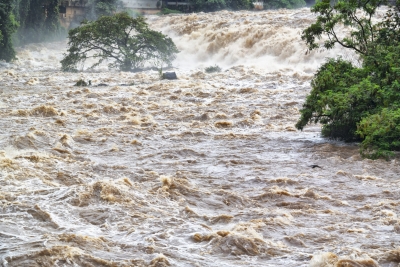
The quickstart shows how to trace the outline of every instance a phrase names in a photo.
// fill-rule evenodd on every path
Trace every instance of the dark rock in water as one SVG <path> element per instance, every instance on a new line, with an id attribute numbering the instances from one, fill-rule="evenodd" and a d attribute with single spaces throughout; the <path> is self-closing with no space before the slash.
<path id="1" fill-rule="evenodd" d="M 166 72 L 162 74 L 163 79 L 173 80 L 178 78 L 177 77 L 177 76 L 175 72 Z"/>
<path id="2" fill-rule="evenodd" d="M 83 80 L 81 79 L 77 81 L 75 85 L 76 86 L 87 86 L 88 84 Z"/>
<path id="3" fill-rule="evenodd" d="M 310 167 L 314 169 L 315 168 L 321 168 L 321 169 L 323 168 L 318 165 L 310 165 L 307 167 Z"/>
<path id="4" fill-rule="evenodd" d="M 209 115 L 206 113 L 202 114 L 202 115 L 198 117 L 198 120 L 203 121 L 209 120 Z"/>

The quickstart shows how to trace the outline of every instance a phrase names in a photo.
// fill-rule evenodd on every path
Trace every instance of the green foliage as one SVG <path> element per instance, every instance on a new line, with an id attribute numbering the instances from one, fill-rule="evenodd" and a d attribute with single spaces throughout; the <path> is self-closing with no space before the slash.
<path id="1" fill-rule="evenodd" d="M 250 9 L 254 7 L 252 1 L 250 0 L 191 0 L 190 2 L 192 6 L 194 11 L 212 12 L 220 10 L 225 9 L 237 10 Z M 295 1 L 304 1 L 302 0 L 292 0 Z"/>
<path id="2" fill-rule="evenodd" d="M 15 32 L 18 26 L 18 22 L 15 19 L 15 17 L 12 12 L 12 0 L 3 0 L 0 4 L 0 60 L 4 60 L 8 62 L 15 59 L 15 51 L 13 47 L 12 38 L 13 33 Z"/>
<path id="3" fill-rule="evenodd" d="M 355 132 L 357 128 L 357 124 L 363 116 L 368 114 L 376 108 L 378 102 L 373 97 L 379 88 L 376 84 L 371 83 L 368 73 L 363 69 L 353 67 L 350 62 L 345 61 L 341 59 L 331 59 L 326 63 L 320 67 L 311 83 L 312 91 L 307 97 L 306 101 L 301 111 L 301 116 L 295 127 L 301 130 L 310 122 L 319 123 L 323 124 L 322 135 L 326 137 L 350 141 L 357 139 Z"/>
<path id="4" fill-rule="evenodd" d="M 49 41 L 65 37 L 65 31 L 61 26 L 59 20 L 59 0 L 14 0 L 14 13 L 20 25 L 14 39 L 18 45 L 37 42 Z"/>
<path id="5" fill-rule="evenodd" d="M 374 48 L 373 44 L 379 34 L 378 25 L 372 23 L 372 18 L 379 6 L 386 2 L 381 0 L 353 0 L 339 1 L 332 5 L 329 0 L 318 1 L 310 10 L 314 13 L 318 13 L 317 21 L 303 31 L 302 38 L 307 44 L 310 51 L 322 46 L 330 50 L 336 43 L 342 46 L 353 50 L 362 55 L 366 55 Z M 344 37 L 338 36 L 338 30 L 342 24 L 351 29 L 350 34 Z M 328 39 L 322 43 L 318 42 L 323 35 Z"/>
<path id="6" fill-rule="evenodd" d="M 379 29 L 376 42 L 378 44 L 387 44 L 394 45 L 399 44 L 400 40 L 400 36 L 398 33 L 398 28 L 400 24 L 400 16 L 399 12 L 400 8 L 399 3 L 394 7 L 390 8 L 387 12 L 384 18 L 378 25 Z"/>
<path id="7" fill-rule="evenodd" d="M 86 19 L 90 20 L 94 20 L 102 16 L 109 16 L 113 14 L 119 9 L 123 6 L 120 0 L 89 0 L 87 6 L 86 4 L 87 10 L 87 15 Z"/>
<path id="8" fill-rule="evenodd" d="M 306 2 L 303 0 L 264 0 L 264 8 L 267 9 L 275 9 L 284 8 L 291 9 L 300 8 L 306 6 Z"/>
<path id="9" fill-rule="evenodd" d="M 130 17 L 136 17 L 143 16 L 143 15 L 140 11 L 129 9 L 125 9 L 127 10 L 123 10 L 122 12 L 126 12 Z"/>
<path id="10" fill-rule="evenodd" d="M 20 0 L 18 7 L 18 12 L 15 13 L 18 14 L 18 19 L 20 22 L 20 27 L 17 33 L 17 37 L 19 44 L 24 44 L 32 42 L 38 42 L 42 40 L 42 31 L 44 23 L 45 17 L 45 13 L 42 5 L 40 0 Z"/>
<path id="11" fill-rule="evenodd" d="M 96 21 L 91 22 L 87 21 L 83 22 L 81 26 L 69 31 L 69 46 L 68 53 L 61 62 L 63 71 L 72 71 L 77 69 L 79 64 L 83 64 L 87 59 L 92 58 L 98 60 L 90 68 L 96 67 L 104 61 L 110 61 L 109 68 L 118 68 L 123 71 L 135 71 L 143 68 L 145 64 L 155 65 L 159 66 L 165 64 L 170 65 L 175 58 L 178 51 L 172 40 L 159 32 L 150 30 L 143 17 L 132 18 L 126 13 L 119 13 L 112 16 L 102 16 Z"/>
<path id="12" fill-rule="evenodd" d="M 206 73 L 211 73 L 220 72 L 221 70 L 221 68 L 219 66 L 215 65 L 214 66 L 206 67 L 205 70 Z"/>
<path id="13" fill-rule="evenodd" d="M 217 11 L 226 8 L 227 5 L 225 0 L 192 0 L 191 3 L 195 12 L 196 11 L 210 12 Z"/>
<path id="14" fill-rule="evenodd" d="M 371 158 L 377 158 L 382 157 L 387 158 L 393 155 L 392 150 L 400 150 L 400 109 L 391 110 L 391 109 L 384 108 L 378 113 L 362 119 L 357 128 L 357 133 L 363 140 L 360 149 L 362 155 Z"/>
<path id="15" fill-rule="evenodd" d="M 177 10 L 170 9 L 166 8 L 162 8 L 160 12 L 157 14 L 161 15 L 174 14 L 178 14 L 182 13 L 181 11 Z"/>
<path id="16" fill-rule="evenodd" d="M 371 18 L 380 2 L 362 0 L 358 1 L 340 1 L 332 6 L 327 1 L 317 3 L 313 11 L 320 13 L 316 22 L 303 31 L 303 38 L 307 43 L 310 50 L 323 46 L 328 49 L 337 44 L 355 51 L 359 56 L 362 62 L 362 66 L 358 68 L 341 59 L 331 59 L 318 70 L 311 83 L 312 89 L 300 111 L 301 116 L 295 127 L 301 130 L 310 122 L 322 124 L 322 136 L 348 141 L 361 140 L 360 151 L 363 156 L 372 158 L 383 157 L 387 158 L 391 155 L 393 150 L 400 150 L 400 115 L 400 19 L 398 13 L 400 9 L 400 1 L 396 3 L 395 12 L 390 9 L 381 21 L 373 24 Z M 343 38 L 337 37 L 335 26 L 341 23 L 351 27 L 351 35 Z M 316 41 L 323 36 L 328 38 L 322 45 Z M 362 11 L 357 13 L 357 8 Z M 359 16 L 363 13 L 364 17 Z"/>
<path id="17" fill-rule="evenodd" d="M 48 40 L 52 39 L 53 36 L 57 36 L 61 33 L 63 32 L 59 20 L 59 5 L 58 0 L 52 0 L 48 2 L 49 3 L 45 6 L 46 10 L 46 14 L 43 26 L 43 30 L 44 36 L 46 36 L 47 41 Z"/>
<path id="18" fill-rule="evenodd" d="M 227 7 L 230 9 L 235 10 L 246 10 L 254 8 L 253 2 L 250 0 L 226 0 Z"/>

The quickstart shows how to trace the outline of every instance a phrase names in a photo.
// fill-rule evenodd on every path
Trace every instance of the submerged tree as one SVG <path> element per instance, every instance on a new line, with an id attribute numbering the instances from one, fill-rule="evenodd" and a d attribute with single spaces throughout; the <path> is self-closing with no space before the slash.
<path id="1" fill-rule="evenodd" d="M 148 26 L 143 17 L 132 18 L 126 13 L 119 13 L 112 16 L 102 16 L 96 21 L 84 21 L 81 26 L 69 31 L 68 53 L 61 62 L 63 71 L 74 71 L 89 58 L 98 60 L 90 68 L 96 67 L 104 61 L 110 61 L 109 68 L 118 68 L 123 71 L 134 71 L 144 67 L 145 64 L 158 65 L 166 64 L 170 65 L 175 58 L 177 53 L 179 52 L 172 40 L 168 37 L 159 32 L 151 30 Z"/>
<path id="2" fill-rule="evenodd" d="M 309 27 L 303 31 L 302 39 L 306 41 L 310 51 L 322 46 L 329 49 L 337 44 L 354 51 L 360 59 L 362 67 L 355 67 L 349 62 L 339 59 L 331 59 L 318 70 L 311 83 L 312 89 L 300 111 L 301 116 L 295 127 L 301 130 L 310 122 L 322 123 L 322 136 L 348 141 L 362 140 L 360 148 L 363 155 L 374 158 L 382 156 L 386 157 L 390 155 L 392 150 L 400 150 L 400 78 L 400 0 L 393 8 L 389 9 L 381 21 L 373 23 L 373 18 L 378 7 L 386 2 L 378 0 L 341 0 L 332 6 L 329 0 L 321 0 L 311 10 L 318 14 L 317 21 Z M 338 33 L 341 25 L 345 25 L 350 29 L 350 33 L 343 37 Z M 320 41 L 322 37 L 326 37 L 325 41 Z"/>

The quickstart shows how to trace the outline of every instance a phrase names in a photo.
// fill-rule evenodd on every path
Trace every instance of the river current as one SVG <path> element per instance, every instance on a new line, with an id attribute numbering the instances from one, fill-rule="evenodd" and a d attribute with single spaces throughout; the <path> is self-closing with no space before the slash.
<path id="1" fill-rule="evenodd" d="M 33 44 L 18 49 L 18 62 L 0 65 L 0 262 L 4 266 L 275 266 L 345 267 L 400 266 L 400 188 L 398 159 L 389 161 L 361 159 L 357 145 L 321 139 L 319 125 L 311 125 L 301 132 L 293 128 L 310 87 L 311 77 L 327 57 L 341 56 L 356 61 L 355 57 L 340 48 L 309 53 L 300 36 L 302 30 L 315 20 L 315 16 L 305 9 L 250 12 L 223 12 L 147 17 L 151 27 L 171 36 L 181 52 L 174 64 L 179 80 L 160 80 L 158 72 L 150 70 L 139 73 L 110 71 L 105 66 L 77 73 L 61 73 L 59 62 L 66 51 L 66 43 Z M 219 65 L 223 71 L 216 73 L 205 73 L 205 67 Z M 91 82 L 91 86 L 73 86 L 80 79 Z"/>

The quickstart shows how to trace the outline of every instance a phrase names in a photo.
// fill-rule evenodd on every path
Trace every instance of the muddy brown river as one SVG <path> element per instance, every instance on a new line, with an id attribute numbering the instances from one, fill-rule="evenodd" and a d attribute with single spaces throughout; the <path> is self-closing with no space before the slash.
<path id="1" fill-rule="evenodd" d="M 321 139 L 319 125 L 312 125 L 300 132 L 293 128 L 310 87 L 312 75 L 327 57 L 340 55 L 353 61 L 355 57 L 340 48 L 306 54 L 306 48 L 300 37 L 301 31 L 316 19 L 307 9 L 289 11 L 224 12 L 147 17 L 151 27 L 171 36 L 181 51 L 173 66 L 179 80 L 160 80 L 157 70 L 131 73 L 108 70 L 105 66 L 76 73 L 61 73 L 59 62 L 66 51 L 66 43 L 34 44 L 18 49 L 18 61 L 11 64 L 0 63 L 0 261 L 3 267 L 82 266 L 225 266 L 400 267 L 400 187 L 398 159 L 389 161 L 361 159 L 357 145 Z M 218 73 L 206 73 L 204 68 L 216 64 L 223 69 Z M 93 84 L 82 87 L 73 86 L 80 78 Z"/>

